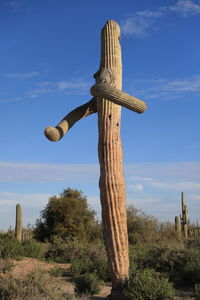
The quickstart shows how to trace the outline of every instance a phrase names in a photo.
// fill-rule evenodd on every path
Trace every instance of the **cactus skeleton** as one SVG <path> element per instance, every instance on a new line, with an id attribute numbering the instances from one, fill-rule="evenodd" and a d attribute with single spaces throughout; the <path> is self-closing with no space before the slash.
<path id="1" fill-rule="evenodd" d="M 16 238 L 20 243 L 22 239 L 22 209 L 19 203 L 18 205 L 17 203 L 16 208 L 16 219 L 15 234 Z"/>
<path id="2" fill-rule="evenodd" d="M 112 289 L 110 299 L 123 300 L 122 291 L 122 284 L 129 276 L 128 241 L 127 230 L 126 207 L 126 198 L 124 178 L 123 174 L 122 151 L 120 132 L 121 105 L 136 112 L 141 113 L 147 108 L 146 103 L 121 91 L 122 85 L 122 70 L 120 38 L 120 29 L 117 23 L 111 20 L 106 22 L 101 34 L 101 58 L 99 70 L 95 73 L 94 77 L 96 81 L 95 85 L 91 89 L 91 93 L 94 97 L 91 101 L 69 113 L 56 127 L 49 127 L 45 129 L 45 134 L 48 139 L 52 141 L 56 141 L 63 137 L 64 135 L 75 122 L 84 117 L 96 112 L 98 113 L 98 128 L 99 132 L 98 151 L 100 166 L 100 178 L 99 182 L 101 203 L 102 207 L 102 218 L 105 246 L 107 252 L 108 260 L 112 283 Z"/>

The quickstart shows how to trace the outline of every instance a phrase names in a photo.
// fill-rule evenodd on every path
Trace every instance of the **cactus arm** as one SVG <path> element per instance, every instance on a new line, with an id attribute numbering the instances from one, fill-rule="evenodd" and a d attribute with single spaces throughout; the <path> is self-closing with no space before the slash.
<path id="1" fill-rule="evenodd" d="M 138 113 L 143 113 L 147 108 L 147 106 L 145 102 L 134 97 L 116 88 L 111 86 L 110 84 L 104 83 L 99 83 L 101 84 L 96 84 L 91 87 L 90 91 L 93 96 L 104 98 L 114 103 L 125 107 L 129 109 Z"/>
<path id="2" fill-rule="evenodd" d="M 46 137 L 51 141 L 55 142 L 56 141 L 60 140 L 76 122 L 83 118 L 88 116 L 94 113 L 96 113 L 97 110 L 96 105 L 96 98 L 94 97 L 88 102 L 83 105 L 78 107 L 66 115 L 59 124 L 55 127 L 47 127 L 44 132 Z"/>

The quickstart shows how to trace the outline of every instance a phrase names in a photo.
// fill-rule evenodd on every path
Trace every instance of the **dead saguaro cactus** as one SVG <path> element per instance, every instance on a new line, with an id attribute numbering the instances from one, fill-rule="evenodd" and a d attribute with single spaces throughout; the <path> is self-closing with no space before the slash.
<path id="1" fill-rule="evenodd" d="M 16 208 L 16 218 L 15 233 L 16 238 L 20 243 L 22 239 L 22 209 L 19 203 L 18 205 L 17 203 Z"/>
<path id="2" fill-rule="evenodd" d="M 49 127 L 45 129 L 45 134 L 48 139 L 52 141 L 56 141 L 63 137 L 63 136 L 76 121 L 93 113 L 98 112 L 98 128 L 99 134 L 98 149 L 98 153 L 100 165 L 100 178 L 99 182 L 101 203 L 102 207 L 102 218 L 105 246 L 107 252 L 108 260 L 112 283 L 112 289 L 110 299 L 115 300 L 123 300 L 122 287 L 123 283 L 129 276 L 128 242 L 127 229 L 125 184 L 123 173 L 123 158 L 120 131 L 121 105 L 138 113 L 144 112 L 147 107 L 144 102 L 121 91 L 122 85 L 122 68 L 120 38 L 120 29 L 118 25 L 115 21 L 107 21 L 102 30 L 101 37 L 101 57 L 99 70 L 94 75 L 96 82 L 90 90 L 93 97 L 90 101 L 71 112 L 55 127 Z"/>

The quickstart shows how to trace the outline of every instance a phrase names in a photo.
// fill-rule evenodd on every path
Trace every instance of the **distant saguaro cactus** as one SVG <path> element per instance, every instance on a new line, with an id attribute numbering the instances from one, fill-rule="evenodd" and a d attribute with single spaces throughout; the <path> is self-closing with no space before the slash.
<path id="1" fill-rule="evenodd" d="M 181 238 L 181 226 L 180 217 L 179 216 L 175 216 L 175 229 L 177 233 L 178 238 Z"/>
<path id="2" fill-rule="evenodd" d="M 15 233 L 16 238 L 20 243 L 22 239 L 22 209 L 19 203 L 18 205 L 17 203 L 16 208 L 16 218 Z"/>
<path id="3" fill-rule="evenodd" d="M 182 191 L 181 196 L 182 211 L 182 215 L 180 216 L 182 228 L 182 233 L 185 238 L 188 238 L 188 211 L 187 206 L 184 199 L 184 194 Z"/>

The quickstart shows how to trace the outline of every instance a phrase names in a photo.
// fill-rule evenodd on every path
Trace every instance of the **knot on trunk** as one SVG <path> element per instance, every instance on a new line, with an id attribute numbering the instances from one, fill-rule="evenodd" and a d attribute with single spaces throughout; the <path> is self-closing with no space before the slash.
<path id="1" fill-rule="evenodd" d="M 114 87 L 116 86 L 115 79 L 115 78 L 112 72 L 109 68 L 100 68 L 94 75 L 93 77 L 95 78 L 96 84 L 100 84 L 105 83 L 109 84 Z"/>

